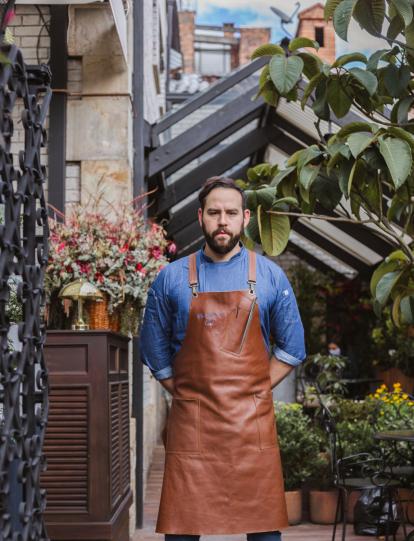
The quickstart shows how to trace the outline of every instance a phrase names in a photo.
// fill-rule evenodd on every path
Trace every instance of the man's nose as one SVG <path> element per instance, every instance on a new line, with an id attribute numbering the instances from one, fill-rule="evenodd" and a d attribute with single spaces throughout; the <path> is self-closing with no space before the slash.
<path id="1" fill-rule="evenodd" d="M 220 213 L 219 218 L 219 225 L 226 225 L 227 223 L 227 217 L 226 213 Z"/>

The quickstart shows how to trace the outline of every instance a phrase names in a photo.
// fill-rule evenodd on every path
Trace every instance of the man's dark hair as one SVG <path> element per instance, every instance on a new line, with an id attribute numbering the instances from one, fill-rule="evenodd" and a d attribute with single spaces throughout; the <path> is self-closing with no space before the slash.
<path id="1" fill-rule="evenodd" d="M 208 178 L 203 185 L 198 197 L 202 210 L 204 210 L 206 198 L 211 191 L 216 188 L 224 188 L 233 189 L 237 191 L 241 194 L 242 200 L 242 210 L 244 211 L 246 208 L 246 196 L 244 191 L 236 184 L 234 179 L 227 177 L 213 176 L 215 177 Z"/>

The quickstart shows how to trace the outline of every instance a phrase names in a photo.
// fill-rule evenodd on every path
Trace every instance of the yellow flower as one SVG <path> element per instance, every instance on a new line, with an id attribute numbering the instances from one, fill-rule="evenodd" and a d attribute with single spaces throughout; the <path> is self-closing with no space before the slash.
<path id="1" fill-rule="evenodd" d="M 402 397 L 404 400 L 408 399 L 408 394 L 407 393 L 403 393 Z"/>

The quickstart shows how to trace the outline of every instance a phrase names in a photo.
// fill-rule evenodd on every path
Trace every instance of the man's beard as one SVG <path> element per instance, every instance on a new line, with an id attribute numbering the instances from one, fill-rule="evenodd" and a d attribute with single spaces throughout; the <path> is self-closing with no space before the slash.
<path id="1" fill-rule="evenodd" d="M 203 221 L 201 226 L 207 243 L 211 250 L 216 253 L 222 255 L 229 253 L 238 243 L 244 231 L 244 227 L 242 227 L 238 234 L 234 234 L 234 235 L 225 229 L 221 228 L 216 229 L 211 235 L 206 230 Z M 219 231 L 225 231 L 229 236 L 227 244 L 220 244 L 216 241 L 215 237 Z"/>

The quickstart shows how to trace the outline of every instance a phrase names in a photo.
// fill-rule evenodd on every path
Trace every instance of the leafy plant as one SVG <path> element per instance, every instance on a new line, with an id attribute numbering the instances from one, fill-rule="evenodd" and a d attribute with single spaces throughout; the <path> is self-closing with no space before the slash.
<path id="1" fill-rule="evenodd" d="M 311 419 L 305 414 L 301 405 L 293 403 L 291 404 L 280 402 L 275 402 L 275 412 L 277 424 L 277 429 L 286 490 L 296 490 L 300 488 L 307 479 L 311 477 L 315 468 L 320 468 L 323 461 L 320 455 L 321 439 L 320 433 L 314 429 Z"/>
<path id="2" fill-rule="evenodd" d="M 374 365 L 382 369 L 386 369 L 394 367 L 400 369 L 406 376 L 414 376 L 414 340 L 411 335 L 411 328 L 405 324 L 399 327 L 395 327 L 392 320 L 389 308 L 385 308 L 381 318 L 378 318 L 375 326 L 372 330 L 371 334 L 373 345 Z"/>
<path id="3" fill-rule="evenodd" d="M 306 350 L 309 354 L 314 354 L 326 348 L 326 334 L 328 322 L 326 316 L 326 302 L 328 291 L 332 288 L 334 283 L 332 277 L 317 271 L 310 270 L 310 268 L 302 263 L 298 263 L 289 267 L 289 276 L 296 298 L 299 308 L 302 322 L 305 330 Z"/>
<path id="4" fill-rule="evenodd" d="M 249 240 L 261 243 L 266 252 L 273 255 L 280 253 L 286 245 L 290 230 L 290 218 L 305 216 L 327 220 L 341 220 L 359 224 L 372 224 L 378 233 L 393 241 L 395 248 L 373 274 L 371 281 L 371 292 L 377 314 L 387 305 L 392 305 L 392 318 L 396 325 L 414 322 L 414 255 L 412 246 L 414 237 L 414 179 L 413 164 L 414 142 L 414 120 L 409 117 L 409 111 L 414 105 L 414 24 L 412 3 L 407 0 L 328 0 L 325 5 L 325 19 L 332 19 L 336 33 L 345 41 L 351 19 L 356 20 L 364 31 L 387 40 L 389 47 L 377 51 L 368 58 L 359 52 L 339 56 L 332 64 L 327 64 L 309 49 L 317 50 L 317 44 L 306 38 L 297 38 L 291 41 L 287 52 L 279 46 L 261 46 L 252 57 L 269 56 L 269 63 L 263 68 L 259 83 L 259 93 L 269 105 L 276 107 L 282 97 L 289 101 L 300 101 L 303 109 L 309 104 L 317 118 L 315 123 L 320 141 L 295 153 L 288 159 L 284 168 L 280 170 L 268 164 L 262 164 L 248 173 L 248 181 L 244 184 L 248 192 L 248 204 L 254 218 L 246 233 Z M 323 133 L 321 123 L 335 116 L 342 119 L 353 106 L 361 115 L 361 121 L 346 123 L 335 135 Z M 389 23 L 387 34 L 383 34 L 383 24 L 386 19 Z M 316 215 L 317 204 L 328 212 Z"/>

